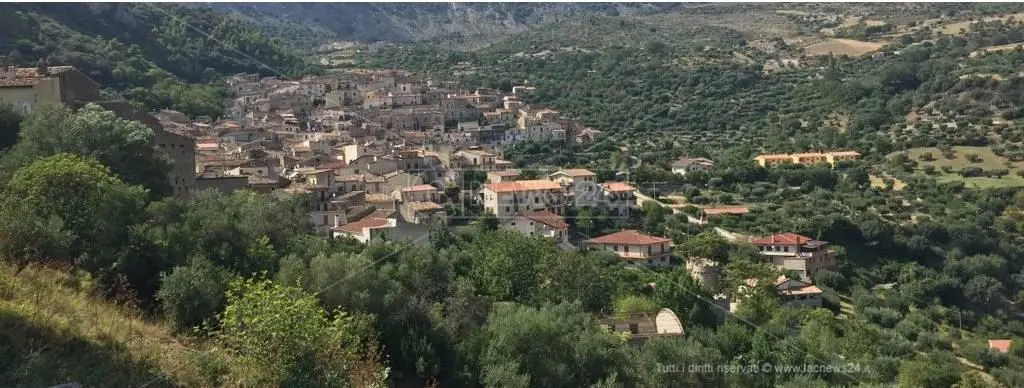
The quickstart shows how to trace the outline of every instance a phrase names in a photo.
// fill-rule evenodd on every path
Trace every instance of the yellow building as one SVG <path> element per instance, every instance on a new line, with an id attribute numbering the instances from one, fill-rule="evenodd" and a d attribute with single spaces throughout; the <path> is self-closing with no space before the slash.
<path id="1" fill-rule="evenodd" d="M 834 151 L 836 152 L 814 153 L 776 154 L 760 155 L 754 158 L 755 162 L 760 166 L 765 168 L 774 167 L 780 165 L 793 163 L 797 164 L 810 165 L 821 163 L 826 163 L 834 167 L 837 162 L 847 160 L 855 160 L 859 158 L 860 154 L 854 151 Z"/>

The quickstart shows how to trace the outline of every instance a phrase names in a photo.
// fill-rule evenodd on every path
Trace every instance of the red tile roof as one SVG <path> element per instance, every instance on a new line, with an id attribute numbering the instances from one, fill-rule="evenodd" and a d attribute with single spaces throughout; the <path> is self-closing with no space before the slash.
<path id="1" fill-rule="evenodd" d="M 486 188 L 495 192 L 518 192 L 525 191 L 548 190 L 561 190 L 562 188 L 559 183 L 547 180 L 524 180 L 522 181 L 493 183 L 486 185 Z"/>
<path id="2" fill-rule="evenodd" d="M 1002 353 L 1008 353 L 1012 344 L 1012 340 L 1007 339 L 1003 339 L 993 340 L 988 340 L 989 348 L 994 349 Z"/>
<path id="3" fill-rule="evenodd" d="M 648 235 L 635 230 L 623 230 L 618 232 L 602 236 L 587 240 L 588 243 L 603 244 L 641 245 L 647 245 L 672 242 L 669 238 Z"/>
<path id="4" fill-rule="evenodd" d="M 798 234 L 786 232 L 788 233 L 782 233 L 756 239 L 752 241 L 753 244 L 762 245 L 776 244 L 781 245 L 804 245 L 813 239 Z"/>
<path id="5" fill-rule="evenodd" d="M 430 191 L 438 191 L 438 189 L 431 185 L 424 184 L 422 185 L 417 185 L 401 188 L 401 192 L 409 192 Z"/>
<path id="6" fill-rule="evenodd" d="M 421 212 L 441 210 L 444 208 L 440 205 L 433 202 L 413 201 L 415 202 L 407 202 L 402 205 L 414 212 Z"/>
<path id="7" fill-rule="evenodd" d="M 596 176 L 596 173 L 585 169 L 564 169 L 566 170 L 561 170 L 554 173 L 551 175 L 555 175 L 560 173 L 571 177 L 594 176 Z"/>
<path id="8" fill-rule="evenodd" d="M 789 282 L 793 280 L 784 275 L 780 275 L 777 279 L 775 285 L 779 292 L 783 294 L 792 295 L 822 294 L 823 292 L 816 286 L 809 282 L 801 280 L 795 280 L 799 284 L 795 287 L 790 287 Z M 755 286 L 757 279 L 753 279 Z M 781 287 L 785 285 L 785 289 Z"/>
<path id="9" fill-rule="evenodd" d="M 562 216 L 546 211 L 534 211 L 521 213 L 522 216 L 526 218 L 560 230 L 568 228 L 569 225 L 565 222 Z"/>
<path id="10" fill-rule="evenodd" d="M 610 192 L 631 192 L 636 191 L 634 187 L 625 183 L 619 182 L 612 182 L 608 183 L 600 184 L 604 189 Z"/>
<path id="11" fill-rule="evenodd" d="M 48 74 L 46 75 L 40 74 L 37 68 L 15 68 L 15 77 L 12 79 L 6 78 L 7 68 L 0 68 L 0 87 L 21 87 L 32 86 L 39 80 L 54 76 L 72 69 L 72 66 L 56 66 L 47 68 Z"/>
<path id="12" fill-rule="evenodd" d="M 362 219 L 358 221 L 346 224 L 335 229 L 345 232 L 354 233 L 362 233 L 364 228 L 380 228 L 387 227 L 390 221 L 386 218 L 372 217 L 372 213 L 371 216 Z"/>

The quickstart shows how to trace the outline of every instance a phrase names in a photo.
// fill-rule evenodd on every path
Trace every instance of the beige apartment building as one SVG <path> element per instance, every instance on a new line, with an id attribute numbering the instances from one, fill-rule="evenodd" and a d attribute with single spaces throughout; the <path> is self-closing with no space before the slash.
<path id="1" fill-rule="evenodd" d="M 559 215 L 563 214 L 566 199 L 565 190 L 559 183 L 548 180 L 524 180 L 520 181 L 493 183 L 487 184 L 482 191 L 484 208 L 485 212 L 489 212 L 500 218 L 510 217 L 520 212 L 543 210 Z"/>
<path id="2" fill-rule="evenodd" d="M 759 166 L 767 168 L 785 164 L 793 164 L 812 165 L 820 163 L 828 164 L 834 167 L 837 162 L 849 160 L 857 160 L 861 156 L 858 152 L 852 151 L 834 151 L 836 152 L 814 153 L 778 154 L 759 155 L 753 159 Z"/>
<path id="3" fill-rule="evenodd" d="M 828 242 L 815 240 L 808 237 L 793 233 L 783 233 L 751 240 L 751 243 L 757 247 L 761 255 L 778 269 L 787 272 L 792 272 L 798 274 L 802 280 L 812 280 L 814 275 L 819 271 L 835 267 L 836 263 L 833 251 L 827 248 Z"/>

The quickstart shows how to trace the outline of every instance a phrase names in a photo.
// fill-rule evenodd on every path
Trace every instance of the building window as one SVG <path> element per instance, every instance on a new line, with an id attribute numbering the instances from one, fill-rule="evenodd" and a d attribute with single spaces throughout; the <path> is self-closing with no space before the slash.
<path id="1" fill-rule="evenodd" d="M 638 329 L 638 324 L 634 323 L 630 323 L 629 325 L 629 329 L 631 334 L 638 334 L 639 330 Z"/>
<path id="2" fill-rule="evenodd" d="M 619 250 L 617 245 L 613 245 L 613 249 L 615 252 L 619 252 L 617 251 Z"/>
<path id="3" fill-rule="evenodd" d="M 647 262 L 647 264 L 651 264 L 653 263 L 651 259 L 648 259 Z"/>
<path id="4" fill-rule="evenodd" d="M 506 206 L 505 208 L 505 212 L 507 213 L 510 212 L 510 207 Z"/>

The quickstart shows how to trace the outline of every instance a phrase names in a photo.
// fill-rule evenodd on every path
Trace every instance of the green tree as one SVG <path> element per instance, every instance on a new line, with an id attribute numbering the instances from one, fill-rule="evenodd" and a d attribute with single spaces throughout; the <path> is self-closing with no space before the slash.
<path id="1" fill-rule="evenodd" d="M 615 288 L 615 283 L 611 276 L 611 270 L 606 263 L 607 258 L 597 253 L 577 253 L 573 252 L 551 257 L 552 261 L 543 265 L 545 281 L 541 287 L 541 293 L 549 303 L 568 302 L 579 302 L 585 311 L 596 313 L 609 309 Z"/>
<path id="2" fill-rule="evenodd" d="M 123 182 L 97 161 L 70 154 L 58 154 L 38 160 L 16 171 L 4 190 L 2 200 L 23 202 L 15 207 L 2 206 L 24 212 L 18 216 L 46 221 L 59 220 L 62 230 L 71 236 L 65 256 L 58 252 L 46 252 L 46 246 L 55 247 L 51 243 L 35 248 L 39 257 L 73 261 L 83 269 L 94 272 L 109 268 L 125 251 L 125 241 L 129 241 L 133 233 L 133 226 L 141 221 L 145 204 L 145 191 L 141 187 L 129 185 Z"/>
<path id="3" fill-rule="evenodd" d="M 170 186 L 166 179 L 170 166 L 167 158 L 154 150 L 154 135 L 153 130 L 139 122 L 124 120 L 94 104 L 89 104 L 75 112 L 66 107 L 48 106 L 34 112 L 22 122 L 20 140 L 4 158 L 4 172 L 11 173 L 18 168 L 30 164 L 35 160 L 60 153 L 73 153 L 98 160 L 127 183 L 146 187 L 152 195 L 162 196 L 170 193 Z"/>
<path id="4" fill-rule="evenodd" d="M 557 254 L 557 250 L 551 242 L 542 238 L 529 236 L 514 231 L 504 230 L 482 233 L 474 239 L 473 244 L 468 251 L 475 255 L 475 262 L 471 274 L 479 289 L 498 301 L 516 301 L 526 303 L 536 297 L 541 282 L 540 269 L 542 264 L 553 262 Z"/>
<path id="5" fill-rule="evenodd" d="M 486 387 L 522 386 L 529 387 L 583 387 L 598 383 L 614 374 L 619 381 L 628 386 L 636 382 L 634 361 L 618 338 L 599 328 L 598 324 L 576 306 L 565 304 L 543 307 L 539 309 L 512 304 L 502 304 L 495 307 L 482 331 L 480 339 L 485 346 L 478 359 Z"/>
<path id="6" fill-rule="evenodd" d="M 20 114 L 16 112 L 12 106 L 8 104 L 0 104 L 0 150 L 3 150 L 15 144 L 18 139 L 20 131 L 20 124 L 24 118 Z"/>
<path id="7" fill-rule="evenodd" d="M 213 318 L 222 311 L 225 305 L 225 295 L 229 280 L 229 273 L 203 258 L 197 258 L 187 265 L 175 267 L 170 274 L 163 276 L 157 298 L 160 302 L 166 319 L 176 331 L 183 331 L 197 326 Z"/>
<path id="8" fill-rule="evenodd" d="M 681 255 L 688 258 L 704 258 L 713 260 L 723 264 L 728 257 L 730 246 L 727 240 L 716 232 L 710 231 L 706 231 L 685 240 L 676 250 Z"/>
<path id="9" fill-rule="evenodd" d="M 456 237 L 444 222 L 440 221 L 435 221 L 430 225 L 429 234 L 429 241 L 434 248 L 438 250 L 453 246 L 457 241 Z"/>
<path id="10" fill-rule="evenodd" d="M 949 387 L 956 383 L 960 377 L 960 373 L 963 368 L 953 355 L 947 352 L 940 352 L 926 356 L 920 356 L 912 360 L 905 361 L 900 368 L 898 381 L 900 386 L 930 388 Z"/>
<path id="11" fill-rule="evenodd" d="M 328 387 L 335 386 L 384 386 L 387 372 L 385 367 L 375 358 L 372 330 L 372 318 L 338 311 L 329 316 L 319 305 L 316 297 L 296 288 L 280 286 L 268 280 L 239 280 L 232 283 L 227 294 L 227 306 L 224 312 L 220 331 L 216 333 L 221 342 L 249 363 L 267 373 L 271 385 Z"/>

